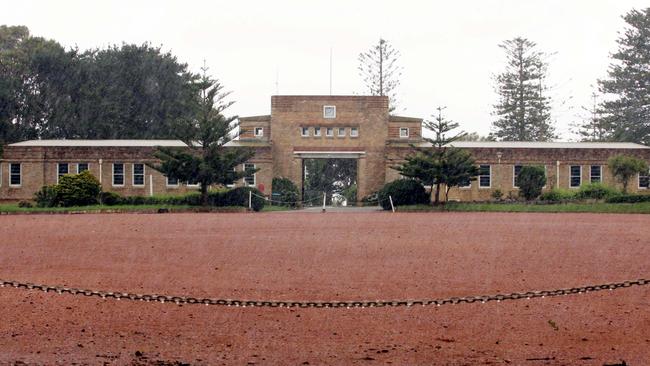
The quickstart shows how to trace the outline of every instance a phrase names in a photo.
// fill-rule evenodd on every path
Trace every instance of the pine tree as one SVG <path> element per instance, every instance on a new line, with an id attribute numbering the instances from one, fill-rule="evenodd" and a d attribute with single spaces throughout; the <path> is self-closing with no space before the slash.
<path id="1" fill-rule="evenodd" d="M 506 70 L 495 77 L 497 91 L 499 95 L 499 102 L 495 105 L 493 114 L 498 118 L 493 122 L 491 135 L 498 140 L 513 141 L 549 141 L 556 138 L 551 120 L 550 107 L 550 98 L 546 94 L 547 88 L 544 82 L 548 66 L 545 60 L 546 54 L 537 50 L 535 43 L 525 38 L 518 37 L 502 43 L 499 47 L 505 51 L 507 59 Z"/>
<path id="2" fill-rule="evenodd" d="M 449 135 L 451 131 L 458 128 L 459 124 L 445 119 L 442 114 L 443 107 L 437 107 L 438 114 L 433 121 L 424 121 L 423 126 L 434 133 L 435 138 L 423 138 L 428 142 L 432 144 L 432 148 L 426 148 L 420 149 L 414 154 L 406 157 L 406 162 L 400 166 L 394 168 L 403 176 L 412 178 L 432 187 L 431 194 L 434 206 L 439 204 L 442 184 L 446 186 L 445 197 L 447 199 L 449 190 L 455 186 L 463 185 L 472 180 L 478 175 L 478 169 L 470 153 L 464 150 L 450 146 L 454 141 L 458 141 L 465 135 L 463 131 Z"/>
<path id="3" fill-rule="evenodd" d="M 231 141 L 238 125 L 235 121 L 237 116 L 225 117 L 223 111 L 234 103 L 224 101 L 230 92 L 223 92 L 223 86 L 219 82 L 208 77 L 204 68 L 204 74 L 198 85 L 200 92 L 193 110 L 194 118 L 179 120 L 176 127 L 176 135 L 187 145 L 189 149 L 181 148 L 157 147 L 154 155 L 162 162 L 152 167 L 168 177 L 185 182 L 197 182 L 200 186 L 202 205 L 208 205 L 208 187 L 213 184 L 226 185 L 256 171 L 235 171 L 235 168 L 252 158 L 254 154 L 253 149 L 238 147 L 224 147 L 225 144 Z"/>
<path id="4" fill-rule="evenodd" d="M 592 105 L 588 107 L 583 106 L 582 109 L 584 113 L 582 117 L 582 122 L 580 122 L 573 124 L 573 132 L 579 136 L 581 141 L 609 141 L 611 137 L 610 136 L 609 125 L 606 119 L 603 118 L 603 114 L 598 101 L 599 95 L 595 92 L 591 94 L 592 100 Z"/>
<path id="5" fill-rule="evenodd" d="M 612 139 L 618 141 L 628 141 L 642 143 L 650 146 L 650 7 L 643 10 L 633 10 L 622 17 L 628 26 L 618 40 L 618 51 L 612 55 L 613 61 L 608 70 L 608 78 L 604 80 L 599 80 L 600 90 L 611 98 L 606 100 L 601 104 L 604 114 L 604 118 L 608 122 Z"/>
<path id="6" fill-rule="evenodd" d="M 362 77 L 370 95 L 389 96 L 390 111 L 393 111 L 397 105 L 396 90 L 400 83 L 402 68 L 397 63 L 400 55 L 399 51 L 395 50 L 386 40 L 380 38 L 378 44 L 370 48 L 368 51 L 360 53 L 358 58 L 359 64 L 358 68 L 359 74 Z"/>

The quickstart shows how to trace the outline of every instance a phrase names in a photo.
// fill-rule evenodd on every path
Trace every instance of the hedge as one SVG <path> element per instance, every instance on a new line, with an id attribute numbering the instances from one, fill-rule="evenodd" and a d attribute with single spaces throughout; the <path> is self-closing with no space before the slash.
<path id="1" fill-rule="evenodd" d="M 110 206 L 115 205 L 178 205 L 201 206 L 201 198 L 200 193 L 190 193 L 185 195 L 169 196 L 127 196 L 123 197 L 111 192 L 102 192 L 101 196 L 103 204 Z M 253 193 L 252 198 L 252 210 L 257 211 L 262 210 L 266 202 L 259 190 L 249 187 L 240 187 L 226 191 L 221 191 L 209 192 L 208 197 L 208 201 L 209 205 L 214 207 L 237 206 L 241 206 L 248 207 L 249 199 L 249 191 Z"/>
<path id="2" fill-rule="evenodd" d="M 608 203 L 633 203 L 650 202 L 650 194 L 640 195 L 642 194 L 629 194 L 625 195 L 620 195 L 611 197 L 605 200 Z"/>
<path id="3" fill-rule="evenodd" d="M 390 210 L 391 208 L 389 197 L 390 196 L 395 206 L 405 205 L 426 204 L 430 203 L 430 199 L 422 184 L 412 179 L 400 179 L 386 184 L 378 193 L 378 198 L 383 209 L 386 210 Z"/>

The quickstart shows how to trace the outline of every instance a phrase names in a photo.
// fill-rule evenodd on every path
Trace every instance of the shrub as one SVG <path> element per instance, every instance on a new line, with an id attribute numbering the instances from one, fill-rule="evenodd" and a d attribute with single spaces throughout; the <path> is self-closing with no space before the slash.
<path id="1" fill-rule="evenodd" d="M 631 203 L 650 202 L 650 195 L 632 194 L 625 195 L 621 194 L 622 195 L 613 196 L 606 199 L 606 203 Z"/>
<path id="2" fill-rule="evenodd" d="M 601 183 L 590 183 L 592 184 L 582 185 L 576 195 L 576 198 L 581 199 L 603 199 L 621 194 L 619 191 L 612 187 L 605 185 Z"/>
<path id="3" fill-rule="evenodd" d="M 520 195 L 524 197 L 527 200 L 531 200 L 539 197 L 542 192 L 542 188 L 546 185 L 546 177 L 544 168 L 539 166 L 523 166 L 517 178 L 517 184 L 519 188 Z"/>
<path id="4" fill-rule="evenodd" d="M 33 206 L 33 204 L 31 202 L 22 200 L 23 201 L 19 201 L 18 206 L 20 208 L 32 208 Z"/>
<path id="5" fill-rule="evenodd" d="M 497 189 L 493 191 L 491 195 L 493 199 L 499 201 L 501 200 L 503 196 L 503 192 L 499 189 Z"/>
<path id="6" fill-rule="evenodd" d="M 576 192 L 572 191 L 555 188 L 547 192 L 542 193 L 539 199 L 543 201 L 552 202 L 558 202 L 575 200 L 577 198 Z"/>
<path id="7" fill-rule="evenodd" d="M 630 179 L 637 174 L 648 172 L 648 165 L 645 161 L 632 156 L 621 155 L 617 155 L 608 159 L 608 165 L 613 175 L 619 182 L 623 184 L 623 192 L 626 193 Z"/>
<path id="8" fill-rule="evenodd" d="M 59 178 L 59 183 L 56 187 L 58 204 L 65 207 L 76 206 L 81 206 L 97 204 L 101 188 L 99 181 L 88 171 L 87 171 L 74 175 L 65 175 Z"/>
<path id="9" fill-rule="evenodd" d="M 402 205 L 425 204 L 430 203 L 430 199 L 421 183 L 412 179 L 400 179 L 386 184 L 378 193 L 378 198 L 384 210 L 390 210 L 391 208 L 389 197 L 392 197 L 393 203 L 396 206 Z"/>
<path id="10" fill-rule="evenodd" d="M 298 189 L 296 185 L 290 179 L 282 177 L 275 177 L 272 181 L 272 193 L 273 191 L 272 199 L 276 201 L 281 201 L 277 204 L 287 206 L 294 207 L 298 205 L 300 198 L 300 194 Z"/>
<path id="11" fill-rule="evenodd" d="M 35 193 L 34 197 L 37 207 L 55 207 L 59 205 L 57 185 L 52 185 L 50 186 L 43 186 L 40 190 Z"/>
<path id="12" fill-rule="evenodd" d="M 111 206 L 119 204 L 122 202 L 122 198 L 119 194 L 112 192 L 101 192 L 99 196 L 100 203 L 106 205 Z"/>

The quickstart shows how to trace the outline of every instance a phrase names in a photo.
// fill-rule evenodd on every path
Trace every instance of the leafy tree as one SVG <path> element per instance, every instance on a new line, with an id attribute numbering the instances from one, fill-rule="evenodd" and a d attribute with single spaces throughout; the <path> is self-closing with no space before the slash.
<path id="1" fill-rule="evenodd" d="M 78 105 L 77 112 L 78 123 L 75 134 L 81 137 L 102 139 L 115 138 L 151 139 L 156 138 L 172 138 L 175 134 L 175 122 L 180 119 L 187 120 L 192 118 L 192 106 L 198 93 L 197 89 L 199 76 L 188 71 L 186 64 L 181 63 L 170 53 L 163 53 L 159 47 L 153 47 L 146 43 L 142 45 L 125 44 L 101 50 L 89 50 L 80 56 L 80 74 L 82 89 L 76 97 Z"/>
<path id="2" fill-rule="evenodd" d="M 194 118 L 178 121 L 175 130 L 177 137 L 183 141 L 189 148 L 182 148 L 156 147 L 155 156 L 162 162 L 152 167 L 168 177 L 174 178 L 185 182 L 195 182 L 199 184 L 202 204 L 208 206 L 208 187 L 213 184 L 225 185 L 230 184 L 246 175 L 254 173 L 254 171 L 235 171 L 235 168 L 250 159 L 254 154 L 253 150 L 240 147 L 224 147 L 231 140 L 237 127 L 235 121 L 237 116 L 225 117 L 222 112 L 234 102 L 226 102 L 225 98 L 230 94 L 223 91 L 223 86 L 217 81 L 206 77 L 204 68 L 204 74 L 199 82 L 200 96 L 198 103 L 193 108 Z"/>
<path id="3" fill-rule="evenodd" d="M 438 107 L 438 114 L 433 121 L 424 121 L 423 126 L 434 133 L 435 138 L 423 138 L 432 144 L 432 148 L 418 149 L 415 154 L 410 155 L 405 158 L 406 162 L 400 166 L 394 167 L 403 176 L 413 178 L 425 185 L 432 186 L 431 193 L 433 204 L 436 205 L 440 203 L 440 193 L 442 185 L 446 185 L 447 189 L 444 196 L 448 197 L 449 188 L 467 183 L 478 175 L 478 170 L 473 159 L 469 153 L 448 145 L 463 137 L 466 133 L 460 132 L 448 137 L 449 133 L 458 127 L 458 123 L 447 120 L 442 116 L 443 107 Z"/>
<path id="4" fill-rule="evenodd" d="M 198 76 L 188 71 L 186 64 L 179 63 L 175 57 L 147 44 L 114 46 L 101 50 L 97 49 L 81 52 L 76 49 L 67 50 L 55 41 L 31 36 L 28 29 L 23 26 L 0 26 L 0 143 L 39 138 L 87 138 L 91 139 L 114 138 L 170 138 L 174 136 L 174 120 L 190 118 L 197 94 L 196 83 Z"/>
<path id="5" fill-rule="evenodd" d="M 621 37 L 617 40 L 618 46 L 618 51 L 612 55 L 613 61 L 608 70 L 608 78 L 604 80 L 599 80 L 600 90 L 610 98 L 603 101 L 601 105 L 603 113 L 613 139 L 617 141 L 628 141 L 642 143 L 650 146 L 650 7 L 642 10 L 633 10 L 622 17 L 628 25 Z"/>
<path id="6" fill-rule="evenodd" d="M 630 156 L 620 154 L 612 157 L 608 159 L 608 165 L 613 175 L 619 182 L 623 184 L 623 192 L 627 194 L 627 190 L 630 179 L 638 174 L 648 173 L 648 164 L 643 160 Z"/>
<path id="7" fill-rule="evenodd" d="M 544 167 L 538 166 L 523 166 L 516 180 L 517 185 L 520 193 L 526 200 L 532 200 L 540 196 L 543 188 L 546 184 L 547 179 Z"/>
<path id="8" fill-rule="evenodd" d="M 358 71 L 366 86 L 370 95 L 389 96 L 390 111 L 395 110 L 397 103 L 396 90 L 400 83 L 402 68 L 398 65 L 398 61 L 400 54 L 388 41 L 380 38 L 378 43 L 367 51 L 359 54 L 358 59 L 359 62 Z"/>
<path id="9" fill-rule="evenodd" d="M 499 101 L 494 107 L 493 114 L 497 117 L 492 126 L 492 135 L 499 140 L 510 141 L 549 141 L 556 138 L 551 120 L 550 109 L 550 98 L 544 94 L 548 90 L 544 83 L 547 71 L 546 55 L 536 49 L 536 43 L 524 38 L 519 37 L 503 42 L 500 46 L 506 53 L 507 63 L 505 71 L 495 77 L 496 85 L 496 90 L 499 95 Z"/>
<path id="10" fill-rule="evenodd" d="M 2 25 L 0 29 L 0 143 L 43 137 L 48 137 L 56 131 L 62 131 L 74 121 L 74 104 L 70 94 L 78 88 L 74 74 L 76 50 L 65 51 L 57 42 L 38 37 L 32 37 L 26 27 L 20 26 L 9 27 Z"/>

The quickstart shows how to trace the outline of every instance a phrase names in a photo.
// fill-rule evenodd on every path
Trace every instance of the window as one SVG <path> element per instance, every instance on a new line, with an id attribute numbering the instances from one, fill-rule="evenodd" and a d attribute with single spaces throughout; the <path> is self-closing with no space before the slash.
<path id="1" fill-rule="evenodd" d="M 522 168 L 522 165 L 514 165 L 513 168 L 513 186 L 514 188 L 518 188 L 518 183 L 517 181 Z"/>
<path id="2" fill-rule="evenodd" d="M 338 128 L 338 136 L 340 137 L 344 137 L 346 134 L 346 129 L 344 128 Z"/>
<path id="3" fill-rule="evenodd" d="M 263 128 L 261 127 L 255 127 L 254 130 L 254 136 L 257 137 L 263 137 Z"/>
<path id="4" fill-rule="evenodd" d="M 359 129 L 357 127 L 354 127 L 350 128 L 350 136 L 353 137 L 358 137 L 359 135 Z"/>
<path id="5" fill-rule="evenodd" d="M 400 127 L 399 134 L 400 138 L 408 138 L 409 136 L 409 128 L 406 128 L 402 127 L 401 129 Z"/>
<path id="6" fill-rule="evenodd" d="M 602 167 L 599 165 L 593 165 L 591 166 L 590 167 L 590 183 L 598 183 L 602 182 Z"/>
<path id="7" fill-rule="evenodd" d="M 336 106 L 324 106 L 323 109 L 323 118 L 331 119 L 336 118 Z"/>
<path id="8" fill-rule="evenodd" d="M 491 166 L 489 165 L 480 165 L 479 168 L 479 187 L 482 188 L 487 188 L 491 187 Z"/>
<path id="9" fill-rule="evenodd" d="M 132 182 L 133 186 L 144 186 L 145 182 L 145 171 L 144 164 L 138 163 L 134 164 L 133 163 L 132 178 Z"/>
<path id="10" fill-rule="evenodd" d="M 243 180 L 245 185 L 248 186 L 255 186 L 256 175 L 254 172 L 244 176 Z M 255 164 L 250 163 L 246 163 L 242 166 L 245 172 L 252 171 L 255 169 Z"/>
<path id="11" fill-rule="evenodd" d="M 176 178 L 166 177 L 166 185 L 169 187 L 178 187 L 179 185 L 179 180 Z"/>
<path id="12" fill-rule="evenodd" d="M 113 166 L 113 172 L 112 185 L 115 186 L 123 186 L 124 184 L 124 164 L 122 163 L 114 163 Z"/>
<path id="13" fill-rule="evenodd" d="M 307 127 L 301 127 L 301 136 L 304 137 L 308 137 L 309 135 L 309 128 Z"/>
<path id="14" fill-rule="evenodd" d="M 570 166 L 570 187 L 573 188 L 579 187 L 581 184 L 581 166 Z"/>
<path id="15" fill-rule="evenodd" d="M 22 182 L 21 175 L 21 164 L 19 163 L 10 163 L 10 178 L 9 185 L 12 186 L 20 186 Z"/>
<path id="16" fill-rule="evenodd" d="M 643 174 L 639 174 L 639 178 L 638 183 L 639 189 L 649 189 L 650 187 L 650 171 Z"/>
<path id="17" fill-rule="evenodd" d="M 57 183 L 58 183 L 60 178 L 64 175 L 68 174 L 69 172 L 69 164 L 67 163 L 58 163 L 57 166 Z"/>
<path id="18" fill-rule="evenodd" d="M 187 182 L 187 186 L 190 188 L 198 188 L 199 186 L 199 182 L 194 180 L 191 180 Z"/>
<path id="19" fill-rule="evenodd" d="M 333 137 L 334 135 L 334 129 L 331 127 L 327 127 L 326 130 L 326 136 L 329 137 Z"/>
<path id="20" fill-rule="evenodd" d="M 314 136 L 316 137 L 320 137 L 321 135 L 321 128 L 319 127 L 314 127 Z"/>
<path id="21" fill-rule="evenodd" d="M 89 170 L 89 164 L 87 163 L 78 163 L 77 166 L 77 174 L 84 172 Z"/>

